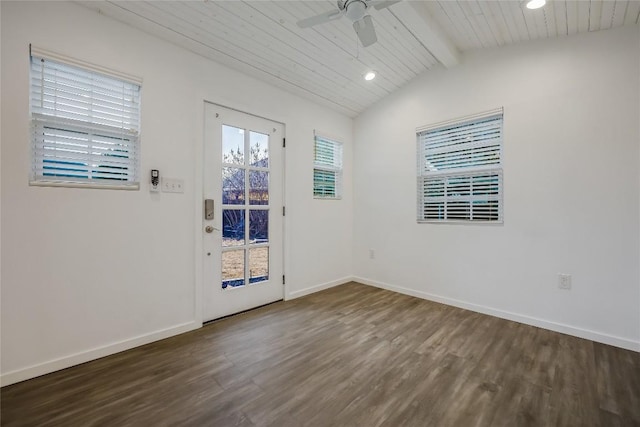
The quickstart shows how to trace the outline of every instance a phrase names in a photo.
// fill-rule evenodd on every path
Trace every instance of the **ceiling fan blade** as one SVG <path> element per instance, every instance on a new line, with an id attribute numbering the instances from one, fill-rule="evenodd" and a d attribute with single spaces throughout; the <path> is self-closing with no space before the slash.
<path id="1" fill-rule="evenodd" d="M 341 10 L 335 10 L 328 12 L 297 21 L 298 27 L 303 28 L 307 28 L 332 21 L 341 17 L 344 11 Z"/>
<path id="2" fill-rule="evenodd" d="M 363 47 L 367 47 L 373 44 L 377 41 L 377 37 L 375 31 L 372 19 L 370 15 L 366 15 L 361 19 L 353 23 L 353 27 L 355 31 L 363 46 Z"/>
<path id="3" fill-rule="evenodd" d="M 388 1 L 380 0 L 374 0 L 369 2 L 369 3 L 373 5 L 376 10 L 380 10 L 388 7 L 401 1 L 402 0 L 386 0 Z"/>

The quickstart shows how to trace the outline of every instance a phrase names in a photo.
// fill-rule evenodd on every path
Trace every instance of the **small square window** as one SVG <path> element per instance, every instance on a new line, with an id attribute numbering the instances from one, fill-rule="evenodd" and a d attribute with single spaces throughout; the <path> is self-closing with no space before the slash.
<path id="1" fill-rule="evenodd" d="M 340 199 L 342 196 L 342 177 L 343 173 L 342 168 L 342 143 L 333 140 L 322 136 L 315 135 L 314 154 L 313 187 L 313 193 L 315 198 L 326 199 Z"/>

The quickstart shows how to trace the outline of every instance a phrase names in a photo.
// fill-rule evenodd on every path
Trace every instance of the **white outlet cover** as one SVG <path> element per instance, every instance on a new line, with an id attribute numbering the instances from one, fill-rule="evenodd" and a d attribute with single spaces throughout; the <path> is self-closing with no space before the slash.
<path id="1" fill-rule="evenodd" d="M 572 279 L 571 275 L 567 274 L 558 274 L 558 288 L 566 290 L 570 290 L 572 286 Z"/>

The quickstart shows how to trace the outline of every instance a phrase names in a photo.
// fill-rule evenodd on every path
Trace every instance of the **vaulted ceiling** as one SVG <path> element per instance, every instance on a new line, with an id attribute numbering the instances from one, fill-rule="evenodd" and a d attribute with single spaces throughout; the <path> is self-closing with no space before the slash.
<path id="1" fill-rule="evenodd" d="M 527 10 L 521 1 L 448 0 L 438 1 L 403 1 L 381 10 L 367 9 L 374 21 L 378 42 L 366 48 L 360 45 L 351 23 L 346 17 L 311 28 L 301 29 L 295 24 L 300 19 L 337 9 L 336 2 L 329 0 L 305 1 L 83 1 L 79 3 L 256 78 L 354 117 L 371 105 L 422 73 L 434 67 L 452 67 L 459 63 L 463 52 L 473 49 L 488 48 L 531 40 L 566 36 L 639 23 L 640 0 L 580 0 L 576 1 L 550 0 L 545 7 L 535 10 Z M 364 81 L 363 76 L 368 70 L 375 70 L 378 76 L 372 81 Z"/>

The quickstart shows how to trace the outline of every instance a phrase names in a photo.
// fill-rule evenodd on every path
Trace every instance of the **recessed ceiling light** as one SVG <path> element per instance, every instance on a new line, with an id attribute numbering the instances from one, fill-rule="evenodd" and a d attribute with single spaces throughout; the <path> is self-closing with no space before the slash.
<path id="1" fill-rule="evenodd" d="M 546 0 L 528 0 L 526 3 L 526 7 L 529 9 L 537 9 L 542 7 L 546 4 Z"/>
<path id="2" fill-rule="evenodd" d="M 376 77 L 376 73 L 372 71 L 368 71 L 364 76 L 364 78 L 366 81 L 370 81 L 372 80 Z"/>

